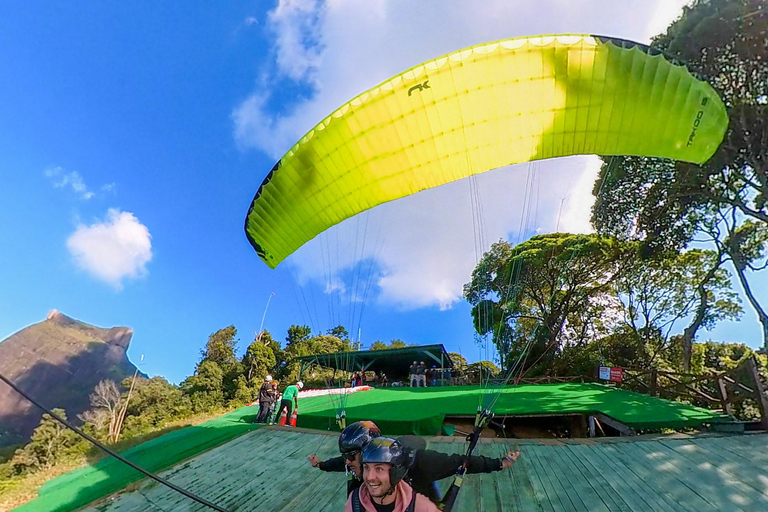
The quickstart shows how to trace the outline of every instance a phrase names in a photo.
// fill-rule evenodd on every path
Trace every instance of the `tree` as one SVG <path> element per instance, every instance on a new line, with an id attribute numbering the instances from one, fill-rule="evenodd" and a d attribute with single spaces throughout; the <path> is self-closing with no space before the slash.
<path id="1" fill-rule="evenodd" d="M 453 352 L 449 352 L 448 355 L 452 363 L 457 375 L 463 375 L 465 372 L 468 364 L 465 358 L 461 355 Z"/>
<path id="2" fill-rule="evenodd" d="M 467 365 L 466 370 L 466 374 L 470 383 L 476 383 L 481 384 L 491 377 L 498 375 L 501 371 L 492 361 L 481 361 Z"/>
<path id="3" fill-rule="evenodd" d="M 741 223 L 749 222 L 764 226 L 768 221 L 768 40 L 765 34 L 768 16 L 763 0 L 696 0 L 666 32 L 653 40 L 653 46 L 685 63 L 696 74 L 710 83 L 721 96 L 728 110 L 729 126 L 724 142 L 711 159 L 701 166 L 680 162 L 634 157 L 613 157 L 606 159 L 594 189 L 596 200 L 593 212 L 593 223 L 600 234 L 630 237 L 642 241 L 647 254 L 679 250 L 691 242 L 694 235 L 718 222 L 722 216 L 731 216 L 737 221 L 732 230 L 738 230 Z M 768 348 L 768 316 L 751 294 L 745 273 L 739 270 L 733 257 L 740 251 L 735 247 L 728 251 L 744 289 L 763 326 L 765 347 Z"/>
<path id="4" fill-rule="evenodd" d="M 464 295 L 473 307 L 472 312 L 475 329 L 481 336 L 490 335 L 499 353 L 502 367 L 507 370 L 522 358 L 530 366 L 540 360 L 545 367 L 561 346 L 583 344 L 609 329 L 606 323 L 607 311 L 618 306 L 611 301 L 613 282 L 634 248 L 610 238 L 593 235 L 556 234 L 536 236 L 514 247 L 505 241 L 495 242 L 473 271 L 471 281 L 464 286 Z"/>
<path id="5" fill-rule="evenodd" d="M 349 334 L 345 327 L 340 325 L 328 330 L 327 335 L 336 337 L 340 339 L 349 339 Z"/>
<path id="6" fill-rule="evenodd" d="M 250 383 L 255 378 L 261 380 L 268 374 L 273 372 L 276 364 L 275 356 L 268 344 L 264 343 L 263 335 L 261 340 L 255 341 L 248 347 L 241 361 L 246 373 L 246 382 Z"/>
<path id="7" fill-rule="evenodd" d="M 202 412 L 207 411 L 213 408 L 223 406 L 224 400 L 224 373 L 220 366 L 215 362 L 206 358 L 198 365 L 194 374 L 183 381 L 181 385 L 182 389 L 191 399 L 193 408 L 197 412 Z"/>
<path id="8" fill-rule="evenodd" d="M 123 406 L 122 395 L 116 383 L 111 380 L 103 380 L 98 383 L 89 397 L 92 409 L 83 413 L 81 419 L 87 423 L 93 425 L 97 432 L 106 430 L 106 438 L 108 442 L 113 443 L 118 439 L 122 421 L 120 421 Z"/>
<path id="9" fill-rule="evenodd" d="M 18 450 L 11 459 L 11 464 L 17 474 L 48 468 L 54 465 L 62 454 L 78 442 L 79 438 L 76 434 L 61 424 L 50 415 L 46 413 L 42 417 L 40 424 L 34 431 L 28 444 Z M 65 410 L 53 408 L 52 412 L 66 420 Z"/>
<path id="10" fill-rule="evenodd" d="M 238 361 L 235 355 L 235 350 L 237 343 L 236 337 L 237 331 L 233 324 L 228 327 L 221 329 L 210 335 L 205 347 L 202 352 L 202 360 L 208 360 L 217 364 L 224 372 Z"/>
<path id="11" fill-rule="evenodd" d="M 179 387 L 169 383 L 166 379 L 157 376 L 150 379 L 140 378 L 136 379 L 134 391 L 132 398 L 127 404 L 124 431 L 123 435 L 127 437 L 137 434 L 144 433 L 163 426 L 168 421 L 189 416 L 192 412 L 192 403 L 189 395 L 185 394 Z M 126 380 L 122 383 L 124 387 L 129 384 Z"/>
<path id="12" fill-rule="evenodd" d="M 290 326 L 288 330 L 288 334 L 286 338 L 286 349 L 291 345 L 295 343 L 300 343 L 310 338 L 311 334 L 311 330 L 309 326 L 305 325 L 301 326 L 295 324 Z"/>
<path id="13" fill-rule="evenodd" d="M 349 365 L 348 357 L 343 353 L 352 351 L 352 346 L 349 339 L 340 339 L 334 336 L 325 335 L 310 337 L 304 337 L 298 341 L 289 342 L 285 350 L 285 357 L 288 362 L 283 373 L 283 379 L 292 382 L 299 379 L 300 363 L 293 361 L 295 358 L 318 354 L 331 354 L 338 353 L 337 366 L 346 370 Z M 307 374 L 319 385 L 324 385 L 326 380 L 330 380 L 336 372 L 313 365 L 307 368 Z M 292 333 L 289 328 L 289 339 Z"/>
<path id="14" fill-rule="evenodd" d="M 388 345 L 384 342 L 380 341 L 376 341 L 370 345 L 372 346 L 368 349 L 372 351 L 379 350 L 385 350 L 392 349 L 407 348 L 409 345 L 403 341 L 398 339 L 392 339 Z"/>
<path id="15" fill-rule="evenodd" d="M 690 319 L 681 336 L 685 353 L 683 368 L 688 371 L 690 364 L 691 348 L 697 332 L 701 328 L 711 329 L 717 321 L 728 318 L 735 319 L 741 314 L 738 298 L 731 289 L 729 273 L 721 267 L 722 253 L 693 249 L 682 253 L 643 260 L 634 259 L 629 263 L 616 281 L 618 294 L 624 304 L 624 321 L 636 340 L 648 348 L 650 355 L 649 364 L 666 348 L 671 336 L 685 319 Z"/>

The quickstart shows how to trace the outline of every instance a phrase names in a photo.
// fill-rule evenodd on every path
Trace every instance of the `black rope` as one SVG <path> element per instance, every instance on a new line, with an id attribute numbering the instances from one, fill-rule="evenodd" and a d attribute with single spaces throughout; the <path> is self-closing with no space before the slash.
<path id="1" fill-rule="evenodd" d="M 60 423 L 88 441 L 112 457 L 120 461 L 161 484 L 205 506 L 221 512 L 229 512 L 229 511 L 186 490 L 177 486 L 139 466 L 118 454 L 88 434 L 77 428 L 29 396 L 8 379 L 4 375 L 0 374 L 0 379 L 22 396 L 30 402 Z"/>

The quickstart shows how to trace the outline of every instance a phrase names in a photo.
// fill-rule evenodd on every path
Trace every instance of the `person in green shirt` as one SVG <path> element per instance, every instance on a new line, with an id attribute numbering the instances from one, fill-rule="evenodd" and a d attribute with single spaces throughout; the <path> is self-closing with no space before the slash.
<path id="1" fill-rule="evenodd" d="M 287 409 L 286 416 L 287 420 L 285 425 L 290 425 L 290 418 L 294 409 L 298 410 L 298 393 L 303 387 L 303 382 L 299 381 L 294 385 L 290 385 L 284 390 L 279 408 L 276 412 L 275 418 L 279 419 L 283 409 Z"/>

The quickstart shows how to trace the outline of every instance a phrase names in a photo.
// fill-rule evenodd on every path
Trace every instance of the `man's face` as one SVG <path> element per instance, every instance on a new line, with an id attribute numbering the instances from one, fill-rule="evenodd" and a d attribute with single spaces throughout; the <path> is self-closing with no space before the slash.
<path id="1" fill-rule="evenodd" d="M 391 488 L 390 479 L 390 471 L 391 465 L 383 463 L 367 463 L 363 465 L 363 480 L 371 496 L 375 498 L 382 498 L 388 495 Z"/>
<path id="2" fill-rule="evenodd" d="M 357 478 L 362 479 L 363 477 L 363 470 L 361 462 L 361 451 L 354 451 L 352 452 L 348 452 L 344 454 L 345 462 L 348 468 L 354 473 Z"/>

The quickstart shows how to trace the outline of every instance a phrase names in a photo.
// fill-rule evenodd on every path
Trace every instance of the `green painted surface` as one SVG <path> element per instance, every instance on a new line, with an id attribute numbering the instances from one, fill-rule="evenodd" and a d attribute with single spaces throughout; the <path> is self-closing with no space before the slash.
<path id="1" fill-rule="evenodd" d="M 467 475 L 458 499 L 457 512 L 568 511 L 751 511 L 768 511 L 768 434 L 719 437 L 665 436 L 596 440 L 551 441 L 483 439 L 475 453 L 498 457 L 510 448 L 520 449 L 522 455 L 512 470 L 482 475 Z M 343 510 L 345 479 L 344 473 L 325 473 L 308 465 L 305 455 L 316 452 L 323 459 L 336 455 L 336 435 L 283 427 L 260 429 L 198 456 L 163 474 L 166 478 L 232 511 L 275 512 L 313 511 L 336 512 Z M 174 512 L 207 510 L 174 492 L 145 480 L 136 491 L 124 493 L 86 508 L 86 512 L 118 512 L 141 511 Z M 448 453 L 463 453 L 467 446 L 461 438 L 433 438 L 428 448 Z M 450 478 L 439 482 L 443 492 L 450 483 Z"/>
<path id="2" fill-rule="evenodd" d="M 439 432 L 446 415 L 474 415 L 479 403 L 488 403 L 501 392 L 493 409 L 498 415 L 591 413 L 601 412 L 635 428 L 681 427 L 728 419 L 710 411 L 596 384 L 547 384 L 498 388 L 464 387 L 440 388 L 387 388 L 349 394 L 346 403 L 347 420 L 372 419 L 389 435 L 408 434 L 430 435 Z M 605 503 L 608 510 L 616 510 L 617 504 L 605 489 L 619 487 L 624 494 L 635 495 L 637 500 L 644 501 L 642 486 L 635 488 L 629 480 L 616 481 L 609 475 L 597 486 L 584 481 L 576 488 L 563 486 L 572 465 L 578 462 L 583 466 L 596 463 L 575 461 L 572 455 L 563 454 L 556 457 L 548 452 L 533 452 L 527 467 L 531 472 L 530 485 L 520 487 L 514 496 L 520 506 L 509 510 L 528 510 L 534 504 L 544 510 L 586 507 L 591 510 L 604 510 L 597 502 Z M 257 407 L 246 407 L 198 426 L 180 429 L 126 451 L 126 457 L 151 471 L 160 471 L 258 428 L 252 424 Z M 38 498 L 16 510 L 26 512 L 62 512 L 75 509 L 118 490 L 143 477 L 137 472 L 113 459 L 105 459 L 94 465 L 77 470 L 47 482 L 42 488 Z M 337 397 L 299 398 L 299 427 L 336 431 L 335 421 Z M 252 453 L 254 464 L 276 467 L 266 456 L 280 455 L 285 458 L 296 457 L 297 447 L 285 453 L 281 442 L 260 444 Z M 315 443 L 325 443 L 328 456 L 335 450 L 335 437 L 324 434 L 297 434 L 313 440 L 301 448 L 306 451 Z M 476 493 L 493 507 L 504 507 L 486 487 L 480 487 Z M 696 492 L 682 488 L 668 491 L 671 500 L 680 497 L 695 501 Z M 193 460 L 218 460 L 218 449 Z M 649 505 L 653 509 L 667 503 L 661 498 L 655 498 Z M 464 449 L 462 442 L 446 445 L 458 453 Z M 245 465 L 251 460 L 236 454 Z M 647 475 L 649 470 L 639 467 L 637 471 Z M 136 510 L 144 510 L 144 502 L 138 504 Z M 239 446 L 239 440 L 226 445 Z M 208 478 L 203 474 L 194 478 Z"/>
<path id="3" fill-rule="evenodd" d="M 347 424 L 359 420 L 373 420 L 385 432 L 396 434 L 434 435 L 439 433 L 445 416 L 474 416 L 479 404 L 487 404 L 499 397 L 492 410 L 499 416 L 586 413 L 600 412 L 636 429 L 680 428 L 718 421 L 728 421 L 727 417 L 708 410 L 598 384 L 586 383 L 561 383 L 484 388 L 476 386 L 434 388 L 383 388 L 348 395 L 345 407 Z M 326 396 L 300 399 L 298 426 L 323 430 L 336 430 L 335 419 L 339 400 Z"/>
<path id="4" fill-rule="evenodd" d="M 202 424 L 176 430 L 125 451 L 121 454 L 131 461 L 150 471 L 156 472 L 171 467 L 175 464 L 238 437 L 259 427 L 252 423 L 255 418 L 254 409 L 246 407 Z M 15 510 L 19 512 L 61 512 L 75 509 L 123 488 L 128 484 L 142 479 L 143 475 L 126 465 L 112 458 L 106 458 L 93 465 L 76 470 L 46 482 L 39 492 L 39 497 Z"/>

